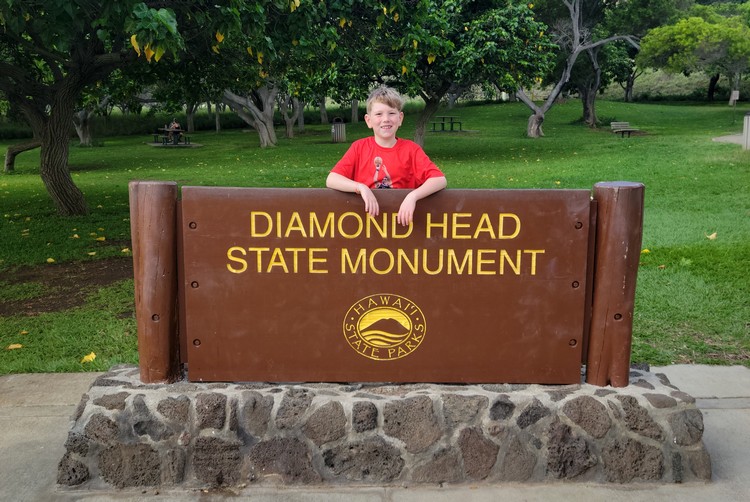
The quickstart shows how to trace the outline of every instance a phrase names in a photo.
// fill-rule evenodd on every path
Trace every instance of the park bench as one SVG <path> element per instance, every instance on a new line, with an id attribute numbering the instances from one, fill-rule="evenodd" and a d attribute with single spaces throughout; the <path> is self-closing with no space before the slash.
<path id="1" fill-rule="evenodd" d="M 636 132 L 640 130 L 631 126 L 629 122 L 611 122 L 610 126 L 613 133 L 618 133 L 624 138 L 626 133 L 629 138 L 632 132 Z"/>

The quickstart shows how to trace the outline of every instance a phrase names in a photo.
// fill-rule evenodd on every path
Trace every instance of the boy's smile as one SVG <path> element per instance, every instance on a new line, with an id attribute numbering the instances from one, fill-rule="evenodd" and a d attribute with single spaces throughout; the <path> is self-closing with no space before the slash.
<path id="1" fill-rule="evenodd" d="M 385 147 L 393 147 L 396 143 L 396 133 L 403 120 L 403 112 L 384 103 L 378 102 L 373 102 L 370 113 L 365 115 L 365 120 L 369 128 L 373 129 L 375 140 L 378 145 Z"/>

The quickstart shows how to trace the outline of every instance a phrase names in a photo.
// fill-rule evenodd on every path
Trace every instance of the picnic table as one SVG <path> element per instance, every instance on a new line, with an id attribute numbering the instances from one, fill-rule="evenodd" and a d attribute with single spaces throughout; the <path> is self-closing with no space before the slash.
<path id="1" fill-rule="evenodd" d="M 179 128 L 162 127 L 157 129 L 160 133 L 154 135 L 154 142 L 158 144 L 160 140 L 163 145 L 170 145 L 168 144 L 179 145 L 181 138 L 186 145 L 191 143 L 189 137 L 184 134 L 186 130 Z"/>
<path id="2" fill-rule="evenodd" d="M 434 121 L 431 122 L 433 132 L 444 132 L 448 131 L 450 132 L 455 131 L 454 127 L 458 124 L 458 131 L 462 131 L 462 123 L 459 116 L 436 116 Z"/>

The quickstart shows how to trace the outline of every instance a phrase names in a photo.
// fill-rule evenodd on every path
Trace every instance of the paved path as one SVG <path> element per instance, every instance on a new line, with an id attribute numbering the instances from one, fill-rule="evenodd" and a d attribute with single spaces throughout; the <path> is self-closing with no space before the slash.
<path id="1" fill-rule="evenodd" d="M 27 502 L 61 501 L 66 502 L 133 502 L 143 500 L 169 502 L 181 502 L 186 500 L 240 502 L 452 502 L 538 501 L 573 502 L 591 501 L 624 502 L 681 501 L 730 502 L 750 500 L 750 369 L 739 366 L 725 367 L 686 365 L 651 368 L 652 373 L 665 373 L 672 384 L 696 398 L 697 406 L 703 411 L 705 428 L 704 443 L 712 458 L 713 478 L 711 483 L 610 485 L 579 483 L 509 484 L 486 487 L 471 486 L 399 488 L 364 487 L 358 488 L 279 488 L 250 486 L 237 493 L 147 489 L 115 490 L 106 493 L 59 489 L 56 485 L 57 464 L 64 453 L 63 447 L 70 424 L 70 418 L 82 396 L 100 373 L 7 375 L 0 377 L 0 501 Z"/>
<path id="2" fill-rule="evenodd" d="M 734 135 L 730 135 L 719 137 L 713 138 L 713 141 L 718 142 L 730 143 L 734 143 L 739 145 L 743 145 L 743 138 L 742 134 L 738 134 Z"/>

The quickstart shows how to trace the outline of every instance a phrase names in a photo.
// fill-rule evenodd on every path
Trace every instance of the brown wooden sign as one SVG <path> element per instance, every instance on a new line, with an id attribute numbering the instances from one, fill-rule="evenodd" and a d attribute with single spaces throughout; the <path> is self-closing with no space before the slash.
<path id="1" fill-rule="evenodd" d="M 579 383 L 592 313 L 593 238 L 596 208 L 589 190 L 446 190 L 419 202 L 414 223 L 408 227 L 397 225 L 396 214 L 405 190 L 378 191 L 381 213 L 376 218 L 365 214 L 359 197 L 324 189 L 274 189 L 183 187 L 175 231 L 176 266 L 182 362 L 186 362 L 190 381 L 311 381 Z M 139 256 L 139 243 L 147 240 L 137 230 L 145 224 L 143 193 L 153 185 L 131 185 L 135 263 L 137 301 L 150 279 L 138 280 L 139 269 L 147 269 L 148 260 Z M 155 314 L 139 309 L 139 334 L 153 328 Z M 162 199 L 172 200 L 171 190 Z"/>

